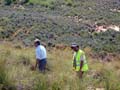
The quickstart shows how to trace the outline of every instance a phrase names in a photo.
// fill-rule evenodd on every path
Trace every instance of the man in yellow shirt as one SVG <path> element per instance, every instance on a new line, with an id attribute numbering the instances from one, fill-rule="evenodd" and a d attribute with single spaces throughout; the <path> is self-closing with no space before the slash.
<path id="1" fill-rule="evenodd" d="M 74 52 L 73 61 L 73 68 L 77 73 L 77 74 L 81 79 L 82 77 L 84 72 L 88 71 L 88 66 L 85 54 L 85 52 L 79 49 L 79 45 L 75 44 L 73 44 L 72 43 L 71 48 Z"/>

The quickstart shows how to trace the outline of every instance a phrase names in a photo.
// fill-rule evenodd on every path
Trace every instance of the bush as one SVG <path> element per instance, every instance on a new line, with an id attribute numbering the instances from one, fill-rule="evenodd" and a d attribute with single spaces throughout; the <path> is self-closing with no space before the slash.
<path id="1" fill-rule="evenodd" d="M 21 0 L 23 1 L 17 0 L 5 0 L 5 5 L 11 5 L 12 3 L 17 4 L 17 3 L 24 4 L 25 4 L 29 2 L 29 0 Z"/>
<path id="2" fill-rule="evenodd" d="M 13 0 L 5 0 L 5 5 L 11 5 L 12 1 Z"/>
<path id="3" fill-rule="evenodd" d="M 21 3 L 22 5 L 28 3 L 30 1 L 28 0 L 22 0 Z"/>
<path id="4" fill-rule="evenodd" d="M 65 0 L 67 5 L 70 6 L 74 5 L 73 4 L 73 0 Z"/>

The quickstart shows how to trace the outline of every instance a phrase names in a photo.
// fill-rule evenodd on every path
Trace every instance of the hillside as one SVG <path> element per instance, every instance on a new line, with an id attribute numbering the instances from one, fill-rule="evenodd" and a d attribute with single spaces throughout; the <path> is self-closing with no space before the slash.
<path id="1" fill-rule="evenodd" d="M 120 90 L 120 0 L 0 0 L 0 90 Z M 73 69 L 72 60 L 73 52 L 69 46 L 74 42 L 79 44 L 81 49 L 85 52 L 87 58 L 87 62 L 89 67 L 89 71 L 85 73 L 82 79 L 78 78 L 75 71 Z M 33 47 L 33 42 L 35 38 L 39 38 L 41 40 L 42 44 L 46 46 L 47 52 L 47 69 L 46 73 L 40 73 L 38 69 L 32 71 L 32 68 L 35 63 L 35 47 Z"/>
<path id="2" fill-rule="evenodd" d="M 120 26 L 120 11 L 119 13 L 120 5 L 120 1 L 118 0 L 44 0 L 28 0 L 28 3 L 24 4 L 22 2 L 20 3 L 15 0 L 14 0 L 15 2 L 10 5 L 4 5 L 5 2 L 1 1 L 0 10 L 0 40 L 5 40 L 14 42 L 18 41 L 23 43 L 24 45 L 28 46 L 32 44 L 32 42 L 36 37 L 42 39 L 40 40 L 44 42 L 47 44 L 51 43 L 52 45 L 53 46 L 57 44 L 66 44 L 68 45 L 72 43 L 72 42 L 76 42 L 80 44 L 82 48 L 86 47 L 90 47 L 94 49 L 93 50 L 97 51 L 118 52 L 120 51 L 120 32 L 117 32 L 112 30 L 104 32 L 99 33 L 95 33 L 96 25 L 100 26 L 104 25 L 106 26 L 113 25 Z M 25 1 L 27 0 L 23 0 L 21 1 Z"/>

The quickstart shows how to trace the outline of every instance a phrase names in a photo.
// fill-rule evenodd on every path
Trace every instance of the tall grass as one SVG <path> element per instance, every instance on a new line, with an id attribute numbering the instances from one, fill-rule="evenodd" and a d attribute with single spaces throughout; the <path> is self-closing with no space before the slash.
<path id="1" fill-rule="evenodd" d="M 62 50 L 53 49 L 49 52 L 48 53 L 48 69 L 49 67 L 50 71 L 48 71 L 44 74 L 40 73 L 39 70 L 33 71 L 30 70 L 30 66 L 34 64 L 35 64 L 35 55 L 34 48 L 23 48 L 23 47 L 20 49 L 15 48 L 14 45 L 6 44 L 2 44 L 4 45 L 0 45 L 0 59 L 4 61 L 4 64 L 0 64 L 0 83 L 5 84 L 9 84 L 9 82 L 17 88 L 15 89 L 22 90 L 89 90 L 89 88 L 92 88 L 94 90 L 97 88 L 104 88 L 104 90 L 120 90 L 120 78 L 119 80 L 120 73 L 120 69 L 115 67 L 117 66 L 118 68 L 118 63 L 120 63 L 120 61 L 118 60 L 107 63 L 104 62 L 104 63 L 90 57 L 88 57 L 88 62 L 90 70 L 86 73 L 84 74 L 84 78 L 82 79 L 78 79 L 80 78 L 76 77 L 76 73 L 72 70 L 72 52 L 70 49 Z M 88 49 L 85 51 L 89 50 L 88 52 L 90 52 L 90 49 Z M 27 64 L 23 63 L 26 62 Z"/>
<path id="2" fill-rule="evenodd" d="M 1 53 L 0 51 L 0 90 L 16 90 L 16 89 L 12 83 L 9 79 L 8 77 L 10 76 L 7 74 L 6 63 L 6 57 L 5 56 L 10 54 L 10 53 L 9 49 L 8 51 Z"/>
<path id="3" fill-rule="evenodd" d="M 2 60 L 0 63 L 0 84 L 7 84 L 8 83 L 6 77 L 7 77 L 5 72 L 4 63 Z"/>

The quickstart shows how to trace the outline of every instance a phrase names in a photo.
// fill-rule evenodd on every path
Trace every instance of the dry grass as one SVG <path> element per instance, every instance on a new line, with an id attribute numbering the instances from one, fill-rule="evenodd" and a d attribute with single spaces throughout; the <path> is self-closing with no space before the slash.
<path id="1" fill-rule="evenodd" d="M 8 44 L 4 44 L 0 45 L 0 62 L 3 61 L 4 61 L 4 68 L 5 74 L 7 78 L 7 82 L 10 82 L 10 85 L 14 85 L 15 86 L 17 90 L 94 90 L 97 88 L 103 88 L 106 90 L 120 90 L 120 68 L 119 63 L 120 65 L 120 60 L 116 60 L 108 63 L 106 62 L 104 62 L 104 63 L 97 60 L 94 60 L 90 57 L 88 57 L 88 61 L 90 70 L 85 74 L 84 79 L 81 80 L 76 77 L 75 73 L 72 69 L 72 51 L 68 49 L 64 50 L 65 51 L 55 49 L 48 52 L 48 67 L 50 70 L 51 71 L 47 71 L 46 74 L 41 74 L 38 70 L 34 71 L 31 71 L 30 68 L 31 65 L 35 64 L 35 59 L 34 48 L 28 48 L 16 49 L 12 44 L 6 43 Z M 3 64 L 0 64 L 1 67 L 3 67 Z M 90 50 L 88 49 L 85 51 L 89 50 L 90 53 Z M 0 74 L 2 72 L 1 70 Z"/>

